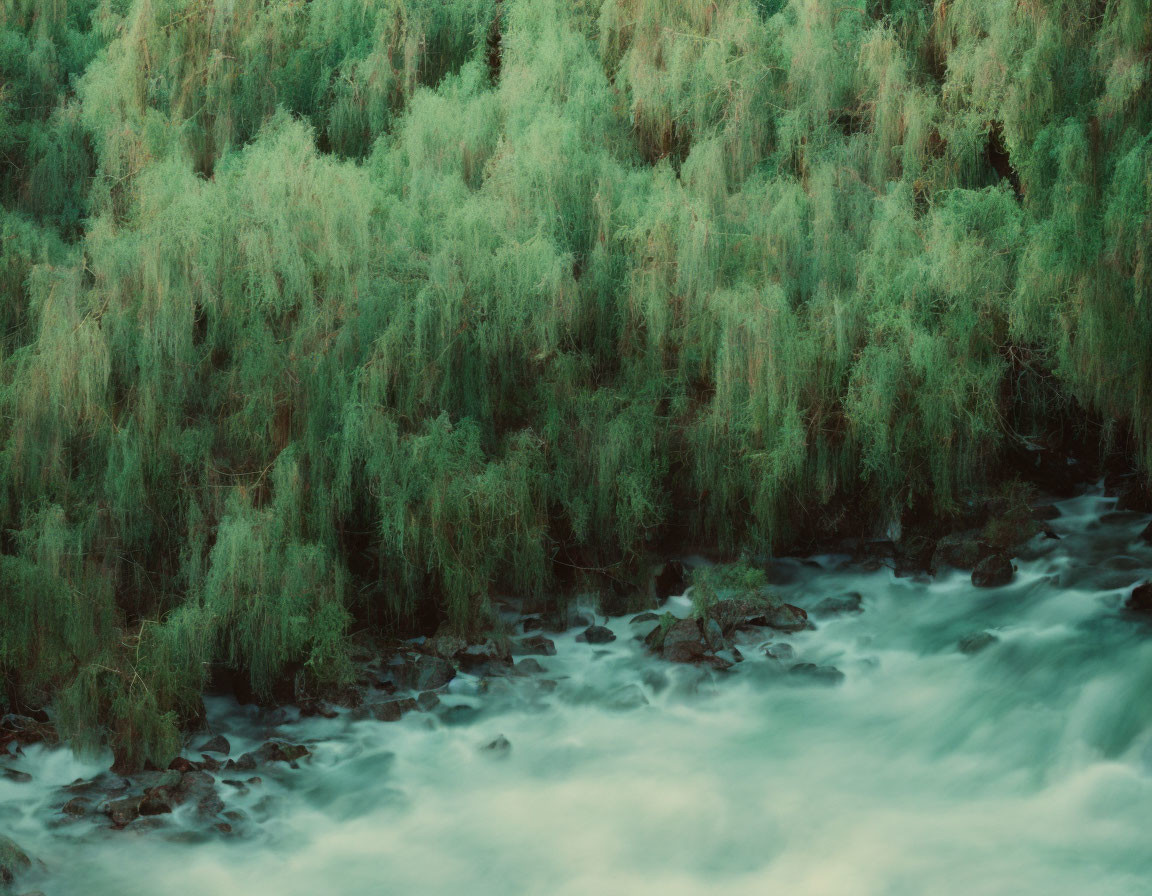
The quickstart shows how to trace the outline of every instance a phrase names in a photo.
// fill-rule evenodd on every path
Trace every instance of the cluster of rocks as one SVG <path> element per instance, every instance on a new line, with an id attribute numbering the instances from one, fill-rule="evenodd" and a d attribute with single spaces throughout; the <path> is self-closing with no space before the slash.
<path id="1" fill-rule="evenodd" d="M 670 614 L 644 613 L 631 621 L 655 623 L 643 640 L 650 652 L 670 662 L 692 664 L 725 671 L 744 659 L 735 642 L 737 632 L 763 632 L 793 633 L 813 627 L 805 609 L 778 600 L 766 589 L 735 594 L 726 594 L 702 608 L 698 616 L 681 618 Z M 833 667 L 802 662 L 795 664 L 793 647 L 785 642 L 767 642 L 760 648 L 768 659 L 787 666 L 789 674 L 798 678 L 823 683 L 836 683 L 844 679 L 843 673 Z M 817 607 L 818 612 L 828 615 L 862 612 L 862 596 L 854 593 L 845 596 L 828 598 Z"/>

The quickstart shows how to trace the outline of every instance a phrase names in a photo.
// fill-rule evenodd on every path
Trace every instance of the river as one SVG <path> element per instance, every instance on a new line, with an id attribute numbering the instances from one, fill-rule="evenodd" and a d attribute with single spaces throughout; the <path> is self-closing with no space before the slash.
<path id="1" fill-rule="evenodd" d="M 63 821 L 59 786 L 108 768 L 109 757 L 83 760 L 62 749 L 32 748 L 6 765 L 32 775 L 30 783 L 0 779 L 0 826 L 49 869 L 35 884 L 49 896 L 398 894 L 702 896 L 709 893 L 886 896 L 1013 894 L 1125 896 L 1152 892 L 1152 626 L 1120 610 L 1131 585 L 1152 576 L 1152 547 L 1137 538 L 1148 517 L 1113 511 L 1114 501 L 1093 493 L 1058 504 L 1057 541 L 1038 536 L 1020 558 L 1012 585 L 978 591 L 962 571 L 920 580 L 861 570 L 837 555 L 779 562 L 784 598 L 809 609 L 826 596 L 859 591 L 864 612 L 816 620 L 817 628 L 781 638 L 742 635 L 743 663 L 723 674 L 651 659 L 634 636 L 645 629 L 623 618 L 610 621 L 618 640 L 597 647 L 575 641 L 575 631 L 555 637 L 557 656 L 538 658 L 555 690 L 524 677 L 483 695 L 476 680 L 460 675 L 441 701 L 479 707 L 474 718 L 413 712 L 395 724 L 351 717 L 306 719 L 271 731 L 259 712 L 219 699 L 208 703 L 213 727 L 233 741 L 233 756 L 277 732 L 314 750 L 300 768 L 261 768 L 259 785 L 220 789 L 229 807 L 246 813 L 233 837 L 195 833 L 179 810 L 152 829 L 112 831 L 105 820 Z M 836 666 L 846 678 L 834 686 L 796 677 L 756 648 L 766 640 L 790 641 L 798 660 Z M 957 650 L 960 639 L 987 630 L 999 639 L 975 655 Z M 500 734 L 512 745 L 505 752 L 480 749 Z M 684 597 L 669 600 L 669 610 L 688 613 Z"/>

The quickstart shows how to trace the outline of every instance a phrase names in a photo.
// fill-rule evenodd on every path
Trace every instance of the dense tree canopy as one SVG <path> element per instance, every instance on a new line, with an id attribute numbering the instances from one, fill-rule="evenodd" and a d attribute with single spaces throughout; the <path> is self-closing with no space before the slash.
<path id="1" fill-rule="evenodd" d="M 265 695 L 288 673 L 337 684 L 349 675 L 346 639 L 351 622 L 386 629 L 420 616 L 475 630 L 489 625 L 492 596 L 559 594 L 565 585 L 633 583 L 650 554 L 674 542 L 730 552 L 773 550 L 808 532 L 879 529 L 913 504 L 946 516 L 989 480 L 1010 444 L 1043 439 L 1090 414 L 1152 469 L 1152 6 L 1140 0 L 0 0 L 0 663 L 10 707 L 55 704 L 62 727 L 80 743 L 114 742 L 128 764 L 170 754 L 213 668 L 227 668 Z"/>

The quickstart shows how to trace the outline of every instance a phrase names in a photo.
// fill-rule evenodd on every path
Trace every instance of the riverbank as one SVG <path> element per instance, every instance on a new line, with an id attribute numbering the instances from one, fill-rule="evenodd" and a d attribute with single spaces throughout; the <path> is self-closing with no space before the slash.
<path id="1" fill-rule="evenodd" d="M 759 625 L 738 626 L 719 651 L 706 643 L 696 662 L 669 662 L 644 643 L 661 622 L 644 615 L 585 619 L 598 628 L 589 644 L 587 625 L 540 632 L 533 616 L 508 618 L 516 656 L 490 655 L 448 675 L 424 640 L 364 667 L 376 680 L 359 707 L 303 716 L 297 708 L 259 708 L 216 697 L 207 702 L 208 734 L 227 738 L 229 753 L 189 750 L 185 760 L 210 765 L 176 772 L 188 796 L 161 813 L 116 821 L 107 805 L 162 786 L 163 771 L 136 778 L 121 794 L 106 786 L 109 757 L 87 763 L 58 748 L 31 746 L 5 764 L 30 779 L 0 779 L 0 823 L 45 870 L 27 869 L 22 880 L 47 892 L 96 894 L 238 892 L 304 895 L 334 885 L 349 894 L 377 892 L 384 885 L 414 892 L 547 893 L 703 893 L 721 885 L 736 893 L 783 886 L 808 894 L 1001 893 L 1010 879 L 1018 892 L 1132 894 L 1152 879 L 1140 831 L 1152 803 L 1152 710 L 1144 699 L 1152 657 L 1147 623 L 1123 607 L 1132 590 L 1152 574 L 1147 515 L 1116 510 L 1118 499 L 1091 494 L 1056 503 L 1049 538 L 1039 532 L 1020 552 L 1010 584 L 977 589 L 965 570 L 908 576 L 843 552 L 775 562 L 771 588 L 812 623 L 789 633 Z M 675 595 L 659 610 L 691 620 L 692 601 Z M 92 799 L 83 814 L 62 811 L 87 786 Z M 264 746 L 268 742 L 298 745 L 297 756 Z"/>

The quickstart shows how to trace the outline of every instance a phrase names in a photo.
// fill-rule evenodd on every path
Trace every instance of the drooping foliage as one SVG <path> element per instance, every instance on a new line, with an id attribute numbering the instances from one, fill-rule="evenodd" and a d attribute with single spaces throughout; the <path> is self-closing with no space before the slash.
<path id="1" fill-rule="evenodd" d="M 292 680 L 336 686 L 349 678 L 350 629 L 486 628 L 501 594 L 553 599 L 568 587 L 635 588 L 652 556 L 678 546 L 755 556 L 815 533 L 876 531 L 914 505 L 945 515 L 995 479 L 1003 452 L 1064 430 L 1087 412 L 1130 439 L 1146 473 L 1152 465 L 1152 12 L 1148 0 L 569 0 L 0 0 L 0 664 L 9 708 L 50 706 L 77 744 L 114 743 L 125 767 L 171 754 L 210 677 L 237 676 L 264 698 Z"/>

